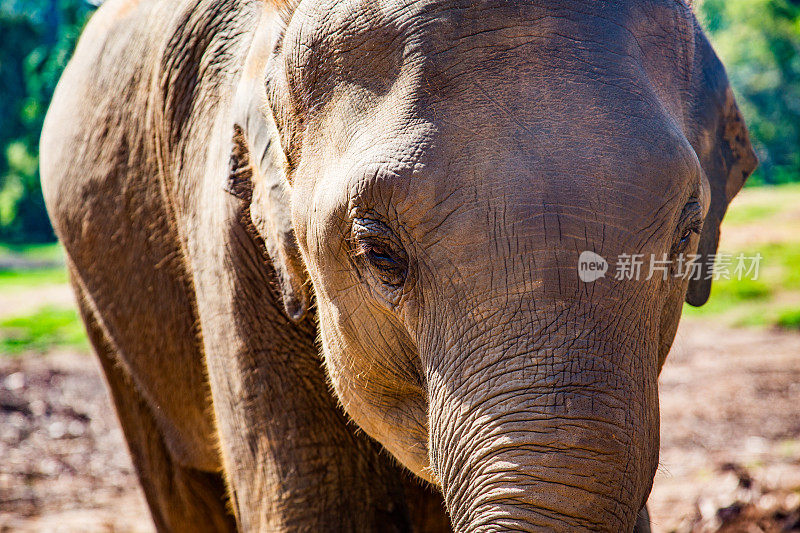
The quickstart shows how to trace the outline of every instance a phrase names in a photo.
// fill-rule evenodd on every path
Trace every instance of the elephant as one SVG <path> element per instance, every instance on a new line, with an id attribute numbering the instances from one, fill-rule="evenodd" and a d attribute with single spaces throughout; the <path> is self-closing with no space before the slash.
<path id="1" fill-rule="evenodd" d="M 291 0 L 107 0 L 91 18 L 56 89 L 40 139 L 42 188 L 90 340 L 100 363 L 155 525 L 161 531 L 648 531 L 646 504 L 657 466 L 659 445 L 658 376 L 673 341 L 684 301 L 699 307 L 709 298 L 711 266 L 723 215 L 758 162 L 723 67 L 685 0 Z M 577 260 L 584 251 L 605 258 L 637 255 L 675 260 L 685 254 L 701 258 L 699 277 L 676 274 L 625 279 L 608 274 L 590 282 L 580 280 Z"/>

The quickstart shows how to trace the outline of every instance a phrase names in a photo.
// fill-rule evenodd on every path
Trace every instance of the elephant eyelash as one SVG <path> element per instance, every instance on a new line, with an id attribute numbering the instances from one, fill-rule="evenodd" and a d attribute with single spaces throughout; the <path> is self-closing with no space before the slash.
<path id="1" fill-rule="evenodd" d="M 387 251 L 379 243 L 378 245 L 368 242 L 358 242 L 355 254 L 357 256 L 368 256 L 381 258 L 385 258 L 388 260 L 393 260 L 391 253 Z"/>
<path id="2" fill-rule="evenodd" d="M 377 247 L 373 244 L 369 242 L 354 237 L 350 239 L 353 244 L 354 254 L 356 256 L 363 256 L 376 249 Z"/>
<path id="3" fill-rule="evenodd" d="M 347 239 L 351 252 L 354 257 L 363 257 L 375 253 L 380 254 L 380 250 L 383 250 L 386 246 L 379 239 L 367 238 L 356 236 L 352 236 Z"/>

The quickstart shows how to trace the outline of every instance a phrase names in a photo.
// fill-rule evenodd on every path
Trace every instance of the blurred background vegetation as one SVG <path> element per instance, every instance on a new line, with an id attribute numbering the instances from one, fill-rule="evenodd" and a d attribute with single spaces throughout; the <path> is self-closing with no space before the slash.
<path id="1" fill-rule="evenodd" d="M 0 108 L 0 240 L 14 243 L 52 241 L 54 237 L 46 215 L 38 177 L 38 143 L 43 120 L 58 79 L 71 55 L 80 33 L 93 6 L 84 0 L 0 0 L 0 97 L 2 101 Z"/>
<path id="2" fill-rule="evenodd" d="M 727 70 L 749 128 L 761 162 L 760 168 L 751 180 L 751 185 L 787 183 L 800 180 L 800 0 L 705 0 L 698 3 L 697 12 Z"/>
<path id="3" fill-rule="evenodd" d="M 764 274 L 757 280 L 715 282 L 710 303 L 699 309 L 687 309 L 687 314 L 699 318 L 714 315 L 735 326 L 766 326 L 800 330 L 800 182 L 800 161 L 800 0 L 694 0 L 695 10 L 727 68 L 762 164 L 748 183 L 748 189 L 734 201 L 724 227 L 721 249 L 730 252 L 763 253 Z M 60 75 L 94 6 L 86 0 L 0 0 L 0 193 L 0 290 L 7 302 L 0 301 L 0 352 L 16 353 L 27 348 L 81 342 L 78 317 L 69 301 L 57 298 L 54 305 L 47 304 L 67 282 L 62 257 L 46 215 L 38 177 L 38 142 L 44 116 Z M 38 301 L 34 307 L 24 305 L 33 299 Z"/>
<path id="4" fill-rule="evenodd" d="M 53 241 L 54 237 L 46 216 L 38 179 L 38 140 L 44 116 L 57 81 L 94 6 L 86 0 L 0 0 L 0 94 L 3 104 L 0 108 L 0 241 L 8 243 L 41 242 Z M 748 123 L 761 160 L 760 168 L 750 181 L 750 185 L 776 184 L 800 181 L 800 0 L 695 0 L 695 9 L 729 71 L 731 80 Z"/>

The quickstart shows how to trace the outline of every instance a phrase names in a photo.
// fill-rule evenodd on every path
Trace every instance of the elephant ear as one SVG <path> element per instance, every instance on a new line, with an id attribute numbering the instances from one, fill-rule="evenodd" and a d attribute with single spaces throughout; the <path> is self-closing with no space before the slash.
<path id="1" fill-rule="evenodd" d="M 248 55 L 234 100 L 231 157 L 225 190 L 246 202 L 253 226 L 262 239 L 275 271 L 286 315 L 294 322 L 299 322 L 307 315 L 310 305 L 310 292 L 308 278 L 296 239 L 291 219 L 290 190 L 284 175 L 285 162 L 283 152 L 279 145 L 276 128 L 271 118 L 264 113 L 265 97 L 263 75 L 267 52 L 268 38 L 262 37 L 255 40 Z M 261 36 L 267 36 L 268 32 L 262 31 Z"/>
<path id="2" fill-rule="evenodd" d="M 692 306 L 702 306 L 708 299 L 711 288 L 711 264 L 717 251 L 720 233 L 720 225 L 730 202 L 743 186 L 747 178 L 757 168 L 758 160 L 750 142 L 747 129 L 730 87 L 725 70 L 702 31 L 696 23 L 692 118 L 694 128 L 693 145 L 709 183 L 711 196 L 710 207 L 700 237 L 698 253 L 701 266 L 699 276 L 689 282 L 686 300 Z"/>

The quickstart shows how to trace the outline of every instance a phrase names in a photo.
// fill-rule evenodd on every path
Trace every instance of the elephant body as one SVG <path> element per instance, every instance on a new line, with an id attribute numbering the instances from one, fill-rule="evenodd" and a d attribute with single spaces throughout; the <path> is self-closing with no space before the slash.
<path id="1" fill-rule="evenodd" d="M 640 154 L 656 146 L 681 152 L 665 166 L 689 177 L 678 188 L 664 172 L 659 187 L 676 197 L 696 187 L 707 229 L 689 245 L 712 254 L 725 207 L 756 163 L 722 70 L 688 9 L 671 0 L 617 3 L 624 12 L 675 9 L 673 26 L 659 30 L 669 41 L 679 29 L 685 39 L 658 58 L 644 42 L 637 65 L 615 52 L 601 64 L 602 89 L 566 69 L 553 92 L 526 89 L 508 103 L 489 84 L 509 68 L 543 86 L 553 82 L 513 52 L 533 38 L 546 51 L 551 41 L 529 30 L 532 23 L 604 40 L 585 13 L 566 26 L 547 26 L 575 2 L 510 3 L 488 1 L 477 17 L 470 2 L 304 2 L 289 6 L 254 0 L 108 0 L 91 19 L 60 82 L 47 117 L 41 145 L 42 186 L 92 344 L 98 356 L 155 523 L 161 531 L 410 531 L 537 529 L 630 531 L 650 489 L 658 448 L 656 375 L 672 341 L 684 295 L 702 304 L 709 289 L 700 285 L 644 288 L 623 298 L 598 288 L 612 305 L 564 294 L 585 289 L 561 277 L 573 263 L 567 236 L 580 234 L 610 212 L 621 227 L 642 222 L 625 214 L 638 199 L 569 175 L 567 160 L 578 177 L 594 158 L 599 173 L 632 172 L 633 164 L 614 165 L 606 154 L 628 157 L 636 145 L 638 168 L 656 169 L 664 161 Z M 495 49 L 479 37 L 495 9 L 525 20 L 498 38 L 510 60 L 460 50 L 462 36 L 477 49 Z M 625 242 L 639 251 L 669 249 L 672 232 L 661 220 L 648 240 L 633 235 Z M 544 53 L 540 68 L 562 52 L 576 70 L 596 59 L 591 45 Z M 360 242 L 349 263 L 339 263 L 335 227 L 347 218 L 347 242 Z M 579 481 L 565 461 L 577 451 L 591 459 L 594 481 Z M 367 208 L 331 202 L 344 190 L 380 199 Z M 414 222 L 407 237 L 382 220 L 395 210 Z M 422 319 L 423 298 L 408 296 L 436 277 L 435 289 L 424 289 L 437 317 Z M 541 101 L 549 113 L 522 116 L 512 101 Z M 640 307 L 641 316 L 607 322 L 625 301 Z M 561 370 L 566 348 L 577 359 L 595 362 L 575 372 Z M 553 178 L 530 179 L 529 152 Z M 635 127 L 623 122 L 643 112 L 642 101 L 659 107 Z M 641 66 L 650 86 L 628 86 L 627 76 Z M 553 95 L 570 87 L 581 105 L 570 107 Z M 517 183 L 491 182 L 502 173 L 529 176 Z M 447 171 L 470 181 L 448 190 Z M 408 237 L 424 249 L 391 247 Z M 620 367 L 632 384 L 612 386 Z M 581 122 L 587 108 L 603 131 Z M 674 209 L 667 194 L 652 211 Z M 597 197 L 575 214 L 575 198 L 589 198 Z M 619 87 L 640 97 L 616 100 Z M 494 242 L 484 261 L 480 246 Z M 552 210 L 572 203 L 572 214 Z M 500 366 L 506 380 L 486 370 Z M 623 335 L 596 337 L 611 328 Z M 542 396 L 547 387 L 564 396 Z M 489 106 L 475 117 L 466 110 Z M 424 218 L 446 208 L 448 215 Z M 606 251 L 625 251 L 607 242 Z"/>

